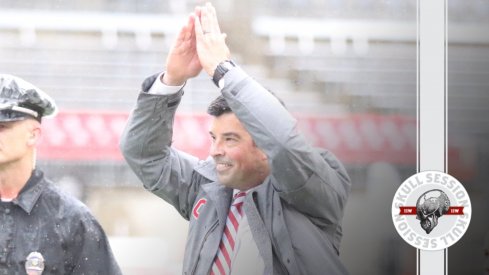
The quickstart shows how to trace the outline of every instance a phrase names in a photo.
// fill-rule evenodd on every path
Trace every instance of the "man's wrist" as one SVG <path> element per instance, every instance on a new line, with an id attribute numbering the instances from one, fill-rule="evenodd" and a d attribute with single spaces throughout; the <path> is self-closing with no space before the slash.
<path id="1" fill-rule="evenodd" d="M 149 94 L 162 95 L 167 95 L 174 94 L 181 90 L 184 86 L 185 82 L 181 85 L 168 85 L 163 82 L 163 79 L 165 74 L 163 71 L 156 79 L 150 88 L 147 93 Z"/>
<path id="2" fill-rule="evenodd" d="M 181 79 L 172 77 L 172 75 L 167 72 L 166 72 L 160 77 L 160 81 L 164 84 L 168 86 L 179 86 L 183 85 L 186 81 L 185 79 Z"/>
<path id="3" fill-rule="evenodd" d="M 219 63 L 214 72 L 212 79 L 215 85 L 220 88 L 222 89 L 223 85 L 224 85 L 222 80 L 223 80 L 224 75 L 232 68 L 238 66 L 232 60 L 228 59 Z"/>

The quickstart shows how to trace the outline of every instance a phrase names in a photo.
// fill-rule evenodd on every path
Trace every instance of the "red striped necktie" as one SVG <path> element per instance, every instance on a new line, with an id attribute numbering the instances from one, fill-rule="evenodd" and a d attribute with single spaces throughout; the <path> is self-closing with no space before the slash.
<path id="1" fill-rule="evenodd" d="M 242 207 L 246 193 L 241 191 L 234 195 L 232 204 L 228 213 L 226 224 L 218 251 L 213 264 L 210 274 L 213 275 L 225 275 L 230 274 L 231 266 L 231 260 L 234 254 L 235 242 L 239 226 L 239 222 L 244 215 L 242 211 Z"/>

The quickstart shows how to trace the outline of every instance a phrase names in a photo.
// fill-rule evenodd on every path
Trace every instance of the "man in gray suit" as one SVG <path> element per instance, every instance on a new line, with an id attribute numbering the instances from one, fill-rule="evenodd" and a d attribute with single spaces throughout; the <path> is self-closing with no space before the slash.
<path id="1" fill-rule="evenodd" d="M 183 274 L 347 274 L 346 270 L 339 258 L 339 250 L 342 233 L 341 222 L 350 187 L 350 180 L 343 166 L 331 153 L 311 147 L 297 130 L 296 121 L 274 96 L 249 76 L 233 61 L 225 40 L 226 35 L 221 33 L 214 7 L 208 4 L 196 9 L 180 32 L 167 58 L 166 71 L 146 80 L 122 136 L 120 147 L 127 162 L 148 190 L 173 205 L 190 224 L 183 266 Z M 209 159 L 201 161 L 171 147 L 173 122 L 186 80 L 199 74 L 202 68 L 219 88 L 221 95 L 210 104 L 208 112 L 212 117 L 210 132 L 212 142 Z"/>

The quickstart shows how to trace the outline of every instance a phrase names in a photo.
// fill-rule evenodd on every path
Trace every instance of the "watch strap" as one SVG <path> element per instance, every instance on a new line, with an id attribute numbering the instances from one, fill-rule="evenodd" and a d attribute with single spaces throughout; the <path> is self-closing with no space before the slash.
<path id="1" fill-rule="evenodd" d="M 212 80 L 217 87 L 219 87 L 219 82 L 229 70 L 230 68 L 235 67 L 236 67 L 236 64 L 231 60 L 225 60 L 220 63 L 219 63 L 214 72 Z"/>

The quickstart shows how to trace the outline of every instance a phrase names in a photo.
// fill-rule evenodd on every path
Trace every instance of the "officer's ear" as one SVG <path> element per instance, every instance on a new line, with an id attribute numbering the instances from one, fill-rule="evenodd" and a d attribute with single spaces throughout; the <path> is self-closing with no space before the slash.
<path id="1" fill-rule="evenodd" d="M 32 121 L 29 121 L 28 130 L 27 145 L 32 147 L 36 146 L 36 145 L 40 139 L 41 135 L 41 126 L 39 122 L 34 120 L 30 120 Z"/>

